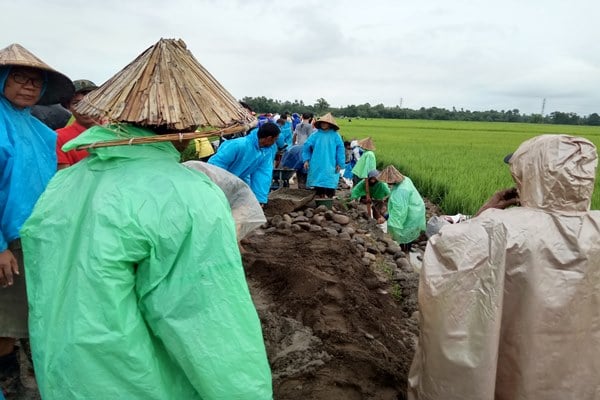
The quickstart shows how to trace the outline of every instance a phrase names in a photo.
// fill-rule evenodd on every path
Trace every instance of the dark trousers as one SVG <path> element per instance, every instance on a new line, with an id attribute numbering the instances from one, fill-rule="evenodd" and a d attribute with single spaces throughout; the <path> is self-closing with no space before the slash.
<path id="1" fill-rule="evenodd" d="M 319 196 L 324 196 L 330 198 L 334 196 L 335 194 L 335 189 L 319 187 L 315 187 L 316 195 Z"/>

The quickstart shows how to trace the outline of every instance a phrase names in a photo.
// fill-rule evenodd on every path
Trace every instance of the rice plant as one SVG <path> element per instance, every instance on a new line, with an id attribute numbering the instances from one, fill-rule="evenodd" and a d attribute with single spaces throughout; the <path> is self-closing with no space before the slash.
<path id="1" fill-rule="evenodd" d="M 488 122 L 363 119 L 348 120 L 340 118 L 338 122 L 340 126 L 340 132 L 346 140 L 371 136 L 375 142 L 378 167 L 394 164 L 403 174 L 411 177 L 421 194 L 440 206 L 445 213 L 450 214 L 460 213 L 473 214 L 497 190 L 514 186 L 508 166 L 503 161 L 504 157 L 515 150 L 524 140 L 545 133 L 563 133 L 585 137 L 600 147 L 600 127 Z M 592 203 L 592 209 L 598 209 L 600 205 L 600 180 L 597 178 Z"/>

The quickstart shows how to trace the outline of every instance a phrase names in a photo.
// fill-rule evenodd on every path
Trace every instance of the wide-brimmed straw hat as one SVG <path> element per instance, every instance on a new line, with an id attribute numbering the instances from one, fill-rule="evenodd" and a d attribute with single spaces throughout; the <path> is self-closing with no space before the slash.
<path id="1" fill-rule="evenodd" d="M 52 68 L 19 44 L 14 43 L 0 50 L 0 67 L 7 66 L 14 66 L 34 68 L 39 69 L 45 72 L 47 76 L 46 87 L 42 95 L 36 104 L 41 105 L 47 105 L 68 102 L 74 94 L 74 87 L 70 79 L 66 76 Z"/>
<path id="2" fill-rule="evenodd" d="M 331 127 L 335 131 L 339 130 L 339 126 L 337 125 L 336 121 L 331 113 L 328 113 L 323 116 L 319 118 L 318 119 L 315 123 L 315 127 L 319 130 L 320 123 L 324 122 L 328 123 Z"/>
<path id="3" fill-rule="evenodd" d="M 246 124 L 255 120 L 224 87 L 198 62 L 187 48 L 183 40 L 169 39 L 161 39 L 97 89 L 87 95 L 74 109 L 78 112 L 98 119 L 105 118 L 110 121 L 131 123 L 142 126 L 161 127 L 180 132 L 193 130 L 199 127 L 225 127 L 237 123 Z"/>
<path id="4" fill-rule="evenodd" d="M 357 142 L 358 146 L 365 150 L 374 151 L 375 151 L 375 146 L 370 136 L 366 138 L 362 139 Z"/>
<path id="5" fill-rule="evenodd" d="M 404 175 L 403 175 L 392 165 L 388 165 L 390 166 L 385 167 L 378 176 L 377 179 L 386 183 L 391 184 L 401 183 L 404 179 Z"/>

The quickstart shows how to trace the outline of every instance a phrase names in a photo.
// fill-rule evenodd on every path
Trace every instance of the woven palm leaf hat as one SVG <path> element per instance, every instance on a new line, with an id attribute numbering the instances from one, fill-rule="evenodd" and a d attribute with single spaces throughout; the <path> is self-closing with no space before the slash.
<path id="1" fill-rule="evenodd" d="M 374 151 L 376 150 L 375 146 L 371 137 L 367 137 L 367 138 L 362 139 L 357 142 L 358 146 L 365 150 Z"/>
<path id="2" fill-rule="evenodd" d="M 335 119 L 331 113 L 328 113 L 323 116 L 319 118 L 318 119 L 315 123 L 315 127 L 320 130 L 320 125 L 323 121 L 324 122 L 328 123 L 331 127 L 335 131 L 339 130 L 339 126 L 337 124 Z"/>
<path id="3" fill-rule="evenodd" d="M 66 102 L 70 100 L 74 93 L 74 88 L 73 84 L 69 78 L 51 67 L 22 46 L 15 43 L 6 47 L 0 51 L 0 67 L 8 66 L 12 67 L 16 66 L 40 69 L 46 73 L 46 86 L 41 97 L 36 104 L 41 105 L 47 105 Z"/>
<path id="4" fill-rule="evenodd" d="M 133 61 L 97 89 L 87 95 L 76 107 L 76 111 L 94 118 L 107 119 L 112 122 L 122 122 L 151 127 L 164 127 L 169 130 L 181 132 L 194 130 L 198 127 L 226 127 L 236 124 L 248 124 L 254 119 L 223 86 L 201 65 L 187 48 L 183 40 L 177 39 L 160 39 L 157 43 L 147 49 Z"/>
<path id="5" fill-rule="evenodd" d="M 404 180 L 404 176 L 392 165 L 388 165 L 388 166 L 384 168 L 378 176 L 377 179 L 384 182 L 388 184 L 395 184 L 400 183 Z"/>

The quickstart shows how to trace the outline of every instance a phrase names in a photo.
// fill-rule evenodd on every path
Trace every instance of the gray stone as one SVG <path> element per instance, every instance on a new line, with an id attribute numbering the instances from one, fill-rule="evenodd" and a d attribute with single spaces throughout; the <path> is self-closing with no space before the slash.
<path id="1" fill-rule="evenodd" d="M 266 233 L 271 233 L 276 231 L 277 229 L 277 228 L 273 226 L 265 230 Z"/>
<path id="2" fill-rule="evenodd" d="M 309 230 L 309 231 L 314 232 L 319 232 L 323 230 L 323 228 L 317 225 L 312 225 L 311 223 Z"/>
<path id="3" fill-rule="evenodd" d="M 270 222 L 272 226 L 277 226 L 283 219 L 284 218 L 280 215 L 274 215 L 271 219 L 271 221 Z"/>
<path id="4" fill-rule="evenodd" d="M 277 226 L 277 228 L 281 230 L 286 229 L 290 229 L 292 225 L 290 222 L 282 221 Z"/>
<path id="5" fill-rule="evenodd" d="M 361 261 L 363 264 L 364 265 L 369 266 L 371 264 L 371 260 L 369 258 L 365 258 L 363 257 Z"/>
<path id="6" fill-rule="evenodd" d="M 378 248 L 377 247 L 370 244 L 367 244 L 366 246 L 367 252 L 374 254 L 379 254 L 380 252 Z"/>
<path id="7" fill-rule="evenodd" d="M 342 229 L 342 233 L 349 233 L 347 234 L 354 237 L 355 231 L 352 227 L 343 227 Z"/>
<path id="8" fill-rule="evenodd" d="M 339 235 L 339 239 L 346 240 L 351 240 L 351 235 L 346 232 L 341 232 Z"/>
<path id="9" fill-rule="evenodd" d="M 327 227 L 322 230 L 331 236 L 338 236 L 338 232 L 335 229 L 328 227 Z"/>
<path id="10" fill-rule="evenodd" d="M 301 226 L 297 224 L 292 224 L 291 229 L 292 232 L 299 232 L 303 230 Z"/>
<path id="11" fill-rule="evenodd" d="M 283 221 L 290 223 L 292 223 L 292 216 L 288 214 L 284 214 L 283 217 Z"/>
<path id="12" fill-rule="evenodd" d="M 367 258 L 372 261 L 375 261 L 376 259 L 376 255 L 368 252 L 366 252 L 363 254 L 363 258 Z"/>
<path id="13" fill-rule="evenodd" d="M 303 229 L 309 231 L 312 225 L 310 223 L 306 222 L 301 222 L 296 224 Z"/>
<path id="14" fill-rule="evenodd" d="M 332 219 L 337 223 L 341 225 L 346 225 L 350 223 L 350 217 L 347 216 L 342 214 L 333 214 Z"/>
<path id="15" fill-rule="evenodd" d="M 398 253 L 403 253 L 399 245 L 395 243 L 391 244 L 390 243 L 386 249 L 386 252 L 394 255 Z"/>
<path id="16" fill-rule="evenodd" d="M 324 223 L 325 222 L 325 218 L 323 215 L 317 214 L 312 217 L 312 222 L 315 224 L 320 225 Z"/>
<path id="17" fill-rule="evenodd" d="M 328 211 L 329 211 L 327 207 L 323 205 L 318 206 L 315 210 L 315 212 L 320 213 L 324 213 Z"/>
<path id="18" fill-rule="evenodd" d="M 294 224 L 295 223 L 305 222 L 309 222 L 309 219 L 305 216 L 299 216 L 293 219 Z"/>
<path id="19" fill-rule="evenodd" d="M 403 270 L 409 270 L 412 268 L 410 262 L 407 258 L 398 258 L 396 261 L 396 265 Z"/>

